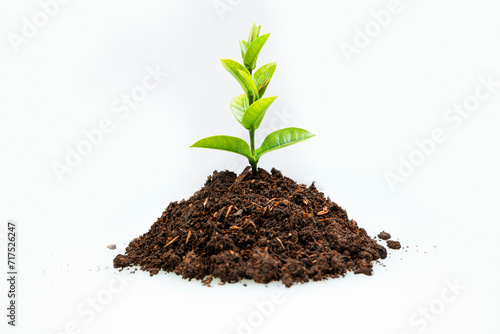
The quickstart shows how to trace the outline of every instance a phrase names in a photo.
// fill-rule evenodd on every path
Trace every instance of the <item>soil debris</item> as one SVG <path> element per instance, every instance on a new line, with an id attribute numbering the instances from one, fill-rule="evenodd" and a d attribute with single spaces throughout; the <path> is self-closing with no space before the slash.
<path id="1" fill-rule="evenodd" d="M 391 237 L 392 236 L 388 233 L 384 231 L 383 231 L 378 234 L 378 238 L 380 238 L 382 240 L 389 240 Z"/>
<path id="2" fill-rule="evenodd" d="M 401 245 L 399 241 L 388 240 L 387 242 L 387 246 L 391 249 L 399 250 L 401 247 Z"/>

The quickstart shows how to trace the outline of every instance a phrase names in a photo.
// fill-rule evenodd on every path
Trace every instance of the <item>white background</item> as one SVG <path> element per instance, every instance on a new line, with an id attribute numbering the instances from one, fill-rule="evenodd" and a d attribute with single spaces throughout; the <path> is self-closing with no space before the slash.
<path id="1" fill-rule="evenodd" d="M 19 300 L 17 329 L 6 325 L 7 282 L 2 279 L 2 327 L 13 333 L 130 333 L 134 332 L 247 333 L 319 332 L 324 333 L 499 333 L 500 302 L 498 251 L 500 188 L 499 130 L 500 82 L 500 6 L 497 1 L 460 1 L 400 0 L 398 10 L 382 28 L 370 13 L 388 9 L 388 1 L 124 1 L 69 1 L 16 48 L 12 36 L 22 36 L 24 26 L 43 10 L 37 1 L 2 1 L 0 7 L 0 217 L 2 237 L 1 264 L 6 257 L 5 229 L 9 219 L 18 222 Z M 216 133 L 247 137 L 229 111 L 229 100 L 240 93 L 240 87 L 220 65 L 219 58 L 241 59 L 237 40 L 246 38 L 254 21 L 272 35 L 261 54 L 259 65 L 278 60 L 278 67 L 266 96 L 279 95 L 263 123 L 261 131 L 294 125 L 315 132 L 316 138 L 261 158 L 261 168 L 277 168 L 301 184 L 316 181 L 318 188 L 347 210 L 352 217 L 373 236 L 384 229 L 401 241 L 406 250 L 392 252 L 382 265 L 375 265 L 374 276 L 355 275 L 286 289 L 280 284 L 259 285 L 251 282 L 205 288 L 197 281 L 188 282 L 172 274 L 120 273 L 112 268 L 112 259 L 130 240 L 147 231 L 169 202 L 190 197 L 215 169 L 243 170 L 245 159 L 223 152 L 187 148 L 196 140 Z M 110 119 L 114 127 L 77 166 L 58 178 L 53 163 L 64 164 L 69 151 L 86 140 L 83 131 L 95 130 L 103 119 Z M 147 74 L 147 67 L 170 73 L 125 119 L 113 111 L 113 103 L 139 86 Z M 397 173 L 401 158 L 422 156 L 415 141 L 425 140 L 438 127 L 446 136 L 393 191 L 385 178 L 388 172 Z M 466 119 L 445 121 L 448 109 L 473 99 L 480 77 L 498 82 L 490 96 L 479 103 Z M 347 43 L 356 47 L 355 38 L 367 27 L 373 29 L 366 46 L 358 41 L 357 53 L 347 58 L 340 48 Z M 260 314 L 254 302 L 268 301 L 273 290 L 284 295 L 269 314 Z M 100 298 L 99 311 L 90 311 L 92 298 Z M 455 294 L 448 290 L 447 281 L 461 286 Z M 261 320 L 258 327 L 240 327 L 252 320 Z M 114 252 L 105 247 L 113 242 L 119 246 Z M 127 279 L 125 286 L 115 278 Z"/>

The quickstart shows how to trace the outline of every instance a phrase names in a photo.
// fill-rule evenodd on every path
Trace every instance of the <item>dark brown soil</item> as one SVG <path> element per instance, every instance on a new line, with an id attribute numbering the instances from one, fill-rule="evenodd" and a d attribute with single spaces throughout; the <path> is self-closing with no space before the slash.
<path id="1" fill-rule="evenodd" d="M 199 279 L 208 285 L 214 276 L 219 278 L 223 283 L 251 279 L 259 283 L 266 283 L 280 279 L 287 287 L 295 283 L 321 280 L 331 277 L 339 277 L 349 271 L 372 275 L 372 261 L 387 257 L 386 249 L 377 243 L 353 220 L 349 220 L 346 211 L 317 190 L 314 185 L 309 186 L 297 184 L 274 169 L 269 173 L 261 168 L 254 178 L 247 168 L 243 174 L 237 175 L 230 171 L 216 172 L 206 180 L 205 186 L 188 199 L 170 203 L 162 215 L 151 227 L 149 232 L 131 241 L 124 255 L 119 255 L 113 260 L 116 268 L 136 265 L 153 275 L 162 270 L 175 273 L 187 279 Z"/>
<path id="2" fill-rule="evenodd" d="M 384 231 L 383 231 L 378 234 L 378 238 L 382 239 L 383 240 L 389 240 L 391 237 L 392 236 L 388 233 Z"/>
<path id="3" fill-rule="evenodd" d="M 399 241 L 395 241 L 389 240 L 387 242 L 387 246 L 391 249 L 399 250 L 401 247 L 401 245 Z"/>

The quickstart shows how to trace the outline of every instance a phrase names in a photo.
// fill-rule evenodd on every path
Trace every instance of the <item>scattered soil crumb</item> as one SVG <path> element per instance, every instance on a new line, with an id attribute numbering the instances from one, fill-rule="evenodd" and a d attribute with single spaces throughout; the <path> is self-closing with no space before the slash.
<path id="1" fill-rule="evenodd" d="M 370 276 L 373 274 L 373 270 L 370 268 L 362 267 L 364 268 L 359 268 L 354 271 L 354 274 L 364 274 Z"/>
<path id="2" fill-rule="evenodd" d="M 117 249 L 116 248 L 116 244 L 111 244 L 106 247 L 111 250 Z"/>
<path id="3" fill-rule="evenodd" d="M 399 241 L 388 240 L 387 242 L 387 246 L 391 249 L 395 249 L 397 250 L 401 248 L 401 245 Z"/>
<path id="4" fill-rule="evenodd" d="M 383 240 L 389 240 L 391 237 L 392 236 L 388 233 L 384 231 L 383 231 L 378 234 L 378 238 L 382 239 Z"/>
<path id="5" fill-rule="evenodd" d="M 211 283 L 213 279 L 212 275 L 209 275 L 202 280 L 203 285 L 208 286 L 210 286 L 210 282 Z"/>

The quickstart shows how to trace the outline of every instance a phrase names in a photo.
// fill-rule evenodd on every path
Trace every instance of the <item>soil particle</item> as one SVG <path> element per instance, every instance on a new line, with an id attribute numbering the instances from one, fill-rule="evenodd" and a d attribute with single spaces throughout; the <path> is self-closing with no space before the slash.
<path id="1" fill-rule="evenodd" d="M 373 274 L 373 270 L 369 268 L 363 267 L 364 268 L 359 268 L 354 271 L 355 274 L 364 274 L 370 276 Z"/>
<path id="2" fill-rule="evenodd" d="M 381 245 L 377 245 L 377 250 L 381 259 L 385 259 L 387 256 L 387 251 L 385 247 Z"/>
<path id="3" fill-rule="evenodd" d="M 111 250 L 117 249 L 116 248 L 116 244 L 111 244 L 106 247 Z"/>
<path id="4" fill-rule="evenodd" d="M 382 239 L 383 240 L 389 240 L 391 237 L 392 236 L 388 233 L 384 231 L 383 231 L 378 234 L 378 238 Z"/>
<path id="5" fill-rule="evenodd" d="M 203 285 L 209 287 L 210 287 L 210 283 L 211 283 L 213 279 L 212 275 L 209 275 L 205 277 L 202 281 Z"/>
<path id="6" fill-rule="evenodd" d="M 123 255 L 117 255 L 114 259 L 113 264 L 114 262 L 114 267 L 117 268 L 122 267 L 120 268 L 126 267 L 132 265 L 130 261 L 130 258 Z"/>
<path id="7" fill-rule="evenodd" d="M 298 184 L 273 168 L 270 174 L 261 168 L 254 178 L 247 168 L 240 176 L 228 171 L 214 172 L 207 180 L 204 186 L 189 199 L 170 203 L 148 232 L 130 242 L 124 255 L 117 255 L 114 260 L 115 269 L 136 265 L 153 275 L 162 270 L 176 273 L 186 279 L 198 279 L 208 286 L 213 278 L 219 278 L 221 283 L 236 282 L 245 279 L 251 279 L 261 284 L 280 280 L 288 287 L 295 283 L 302 283 L 338 277 L 349 271 L 372 275 L 372 262 L 387 256 L 386 248 L 376 243 L 354 220 L 349 219 L 345 210 L 318 191 L 314 185 L 309 186 Z"/>
<path id="8" fill-rule="evenodd" d="M 387 246 L 391 249 L 399 250 L 401 247 L 401 245 L 399 241 L 388 240 L 387 242 Z"/>

